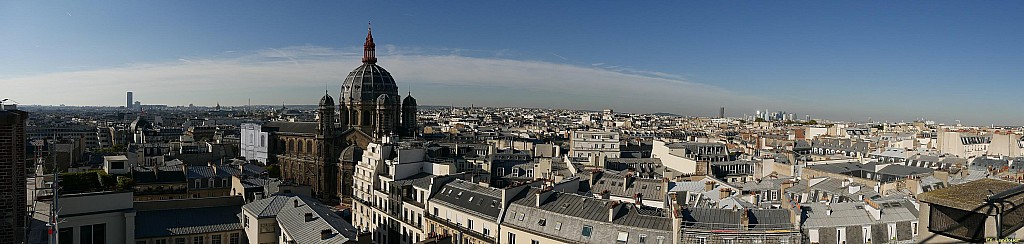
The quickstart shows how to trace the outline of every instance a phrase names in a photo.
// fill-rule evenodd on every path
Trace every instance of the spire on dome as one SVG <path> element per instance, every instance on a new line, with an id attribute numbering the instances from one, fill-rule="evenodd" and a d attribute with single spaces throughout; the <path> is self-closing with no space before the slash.
<path id="1" fill-rule="evenodd" d="M 364 55 L 363 60 L 362 58 L 363 63 L 375 64 L 377 60 L 375 56 L 375 45 L 373 41 L 372 32 L 372 26 L 368 21 L 368 33 L 364 45 Z"/>

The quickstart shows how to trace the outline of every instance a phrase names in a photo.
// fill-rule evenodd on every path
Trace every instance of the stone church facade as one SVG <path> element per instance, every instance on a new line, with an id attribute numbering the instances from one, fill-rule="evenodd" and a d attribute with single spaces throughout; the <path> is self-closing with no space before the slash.
<path id="1" fill-rule="evenodd" d="M 416 100 L 410 95 L 402 99 L 398 94 L 398 87 L 390 73 L 377 64 L 372 32 L 368 31 L 364 45 L 364 53 L 361 65 L 348 74 L 343 83 L 337 104 L 329 94 L 325 94 L 320 101 L 315 122 L 269 122 L 263 125 L 263 129 L 270 135 L 269 158 L 281 167 L 281 179 L 299 184 L 311 186 L 314 197 L 327 202 L 337 202 L 352 195 L 352 176 L 356 164 L 369 143 L 389 135 L 413 136 L 417 132 L 416 115 Z"/>

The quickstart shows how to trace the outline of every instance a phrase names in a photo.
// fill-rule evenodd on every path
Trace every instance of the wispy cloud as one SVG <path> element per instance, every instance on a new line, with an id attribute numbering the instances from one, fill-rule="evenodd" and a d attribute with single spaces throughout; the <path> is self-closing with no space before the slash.
<path id="1" fill-rule="evenodd" d="M 567 60 L 565 61 L 569 60 L 569 59 L 565 57 L 555 53 L 551 53 L 552 55 L 557 57 L 563 60 Z"/>
<path id="2" fill-rule="evenodd" d="M 421 49 L 407 52 L 391 46 L 387 56 L 379 57 L 379 64 L 389 70 L 398 81 L 403 93 L 411 88 L 422 104 L 473 104 L 485 106 L 563 107 L 585 109 L 613 108 L 624 111 L 651 112 L 663 111 L 706 116 L 719 106 L 752 107 L 779 102 L 754 96 L 739 94 L 714 86 L 687 81 L 680 76 L 658 72 L 626 69 L 618 71 L 597 64 L 585 66 L 529 60 L 517 60 L 498 57 L 471 57 L 448 54 L 437 55 Z M 119 105 L 123 100 L 123 91 L 132 90 L 143 103 L 180 105 L 189 103 L 204 104 L 244 104 L 250 97 L 254 103 L 267 104 L 311 104 L 317 101 L 325 83 L 329 84 L 334 95 L 349 71 L 359 65 L 359 51 L 312 46 L 298 46 L 255 51 L 228 58 L 183 58 L 174 62 L 139 64 L 83 71 L 63 72 L 0 79 L 0 83 L 13 85 L 7 87 L 11 94 L 17 94 L 19 100 L 28 104 L 78 104 Z"/>

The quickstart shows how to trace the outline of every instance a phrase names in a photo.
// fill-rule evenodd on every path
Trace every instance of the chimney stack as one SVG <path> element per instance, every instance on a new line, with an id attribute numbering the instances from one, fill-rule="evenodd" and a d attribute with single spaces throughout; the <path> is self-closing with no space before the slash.
<path id="1" fill-rule="evenodd" d="M 294 208 L 298 208 L 300 205 L 298 200 L 296 199 L 294 200 L 293 201 L 293 206 Z"/>
<path id="2" fill-rule="evenodd" d="M 714 183 L 713 181 L 709 181 L 705 183 L 705 192 L 709 192 L 713 190 L 714 188 Z"/>
<path id="3" fill-rule="evenodd" d="M 628 173 L 627 173 L 623 179 L 623 183 L 622 188 L 623 186 L 623 191 L 627 191 L 632 179 L 632 172 Z"/>
<path id="4" fill-rule="evenodd" d="M 624 208 L 625 204 L 618 201 L 613 201 L 615 202 L 610 202 L 610 208 L 607 210 L 609 211 L 608 220 L 609 222 L 614 221 L 614 220 L 621 211 Z"/>
<path id="5" fill-rule="evenodd" d="M 309 222 L 313 220 L 314 220 L 313 214 L 311 213 L 305 213 L 304 216 L 305 222 Z"/>
<path id="6" fill-rule="evenodd" d="M 718 198 L 723 199 L 729 197 L 731 194 L 732 189 L 728 188 L 724 188 L 720 190 L 720 197 Z"/>
<path id="7" fill-rule="evenodd" d="M 333 233 L 333 231 L 329 229 L 325 229 L 321 231 L 321 240 L 325 240 L 330 238 Z"/>
<path id="8" fill-rule="evenodd" d="M 749 228 L 750 222 L 749 217 L 750 213 L 750 209 L 746 209 L 746 208 L 741 211 L 741 217 L 740 215 L 741 221 L 741 228 L 745 230 L 745 229 Z"/>
<path id="9" fill-rule="evenodd" d="M 546 203 L 553 193 L 552 188 L 548 187 L 546 188 L 541 190 L 541 192 L 538 192 L 534 202 L 536 202 L 535 207 L 539 207 L 543 204 Z"/>

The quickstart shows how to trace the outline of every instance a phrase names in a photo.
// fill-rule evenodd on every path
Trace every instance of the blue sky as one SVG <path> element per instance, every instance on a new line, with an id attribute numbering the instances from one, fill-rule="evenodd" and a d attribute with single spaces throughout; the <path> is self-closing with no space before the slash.
<path id="1" fill-rule="evenodd" d="M 133 90 L 145 104 L 244 104 L 248 98 L 259 104 L 315 103 L 325 84 L 335 95 L 345 74 L 359 64 L 358 53 L 369 20 L 373 22 L 382 65 L 397 76 L 403 94 L 411 90 L 422 104 L 553 107 L 587 109 L 613 108 L 633 112 L 669 112 L 698 116 L 713 115 L 723 105 L 732 117 L 766 108 L 841 120 L 911 120 L 921 117 L 946 122 L 957 120 L 978 124 L 1019 124 L 1024 117 L 1014 106 L 1023 102 L 1019 93 L 1024 74 L 1024 1 L 881 1 L 585 2 L 565 1 L 523 2 L 418 1 L 302 2 L 257 1 L 253 2 L 197 1 L 134 2 L 0 1 L 0 80 L 11 94 L 0 94 L 26 104 L 70 104 L 121 105 L 125 90 Z"/>

